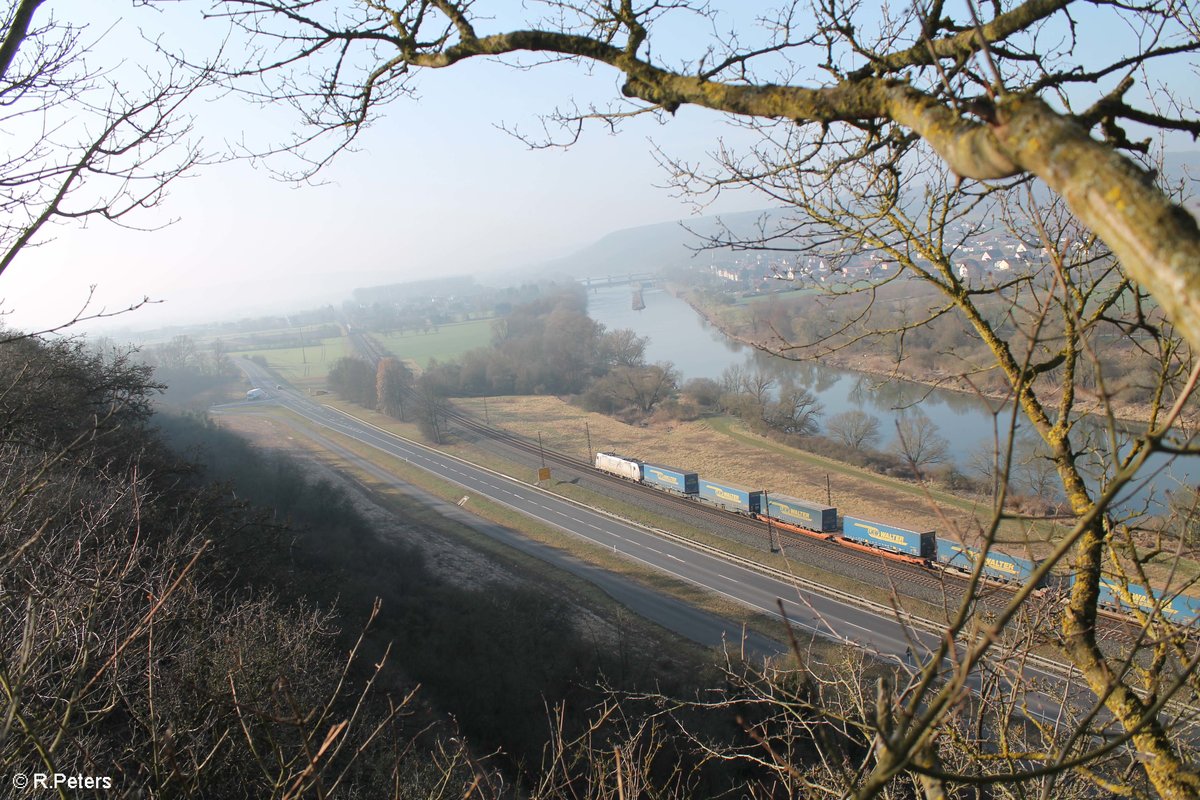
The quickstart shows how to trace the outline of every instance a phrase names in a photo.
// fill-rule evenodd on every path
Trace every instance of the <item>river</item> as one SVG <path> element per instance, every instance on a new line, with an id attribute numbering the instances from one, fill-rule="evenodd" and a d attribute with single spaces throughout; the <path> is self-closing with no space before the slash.
<path id="1" fill-rule="evenodd" d="M 1008 441 L 997 432 L 1007 430 L 1012 407 L 963 393 L 937 389 L 906 381 L 886 379 L 804 361 L 794 361 L 765 353 L 731 340 L 681 300 L 659 288 L 643 289 L 644 309 L 634 312 L 630 286 L 597 288 L 589 293 L 588 314 L 609 329 L 627 328 L 648 339 L 645 358 L 649 362 L 672 361 L 685 379 L 702 377 L 719 380 L 727 368 L 739 365 L 750 371 L 763 370 L 777 378 L 787 376 L 816 395 L 824 409 L 820 423 L 845 410 L 858 409 L 880 420 L 880 448 L 889 447 L 896 438 L 897 420 L 911 408 L 919 408 L 935 422 L 941 435 L 947 440 L 949 456 L 960 470 L 969 474 L 971 461 L 980 459 L 980 453 L 991 453 L 997 440 Z M 1170 460 L 1162 456 L 1148 465 L 1154 474 L 1152 486 L 1160 491 L 1172 489 L 1182 482 L 1193 486 L 1200 471 L 1200 457 Z M 1124 500 L 1128 502 L 1150 498 L 1149 485 Z"/>

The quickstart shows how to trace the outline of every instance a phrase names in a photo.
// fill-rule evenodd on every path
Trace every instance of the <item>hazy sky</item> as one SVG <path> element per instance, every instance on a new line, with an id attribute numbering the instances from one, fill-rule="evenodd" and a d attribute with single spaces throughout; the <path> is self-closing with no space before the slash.
<path id="1" fill-rule="evenodd" d="M 174 186 L 165 205 L 132 221 L 148 228 L 178 218 L 163 230 L 142 233 L 94 223 L 86 230 L 58 226 L 52 242 L 23 254 L 0 279 L 0 294 L 11 325 L 32 329 L 68 320 L 96 283 L 96 307 L 119 308 L 147 296 L 163 302 L 121 322 L 143 328 L 262 306 L 277 300 L 298 304 L 311 287 L 330 290 L 334 302 L 359 285 L 527 265 L 568 252 L 616 229 L 688 217 L 694 208 L 661 187 L 665 176 L 652 157 L 650 139 L 672 154 L 696 161 L 723 137 L 737 144 L 742 133 L 711 112 L 685 107 L 665 126 L 645 117 L 627 123 L 619 136 L 594 127 L 570 150 L 531 150 L 495 126 L 501 123 L 535 130 L 539 114 L 571 101 L 607 100 L 617 95 L 619 77 L 613 70 L 560 64 L 525 72 L 482 60 L 420 75 L 418 101 L 400 100 L 359 140 L 357 152 L 343 154 L 323 175 L 324 185 L 299 187 L 279 182 L 247 161 L 217 164 Z M 129 0 L 50 0 L 38 12 L 91 21 L 91 34 L 105 33 L 93 56 L 93 64 L 122 64 L 114 74 L 131 77 L 138 61 L 149 57 L 141 35 L 163 35 L 165 43 L 197 56 L 221 36 L 223 28 L 196 20 L 208 2 L 181 2 L 161 11 L 137 7 Z M 235 96 L 192 104 L 209 151 L 220 151 L 228 138 L 267 142 L 289 130 L 291 117 L 276 109 L 251 107 Z M 758 208 L 768 204 L 760 195 L 726 195 L 706 213 Z M 722 25 L 747 28 L 760 3 L 731 3 L 743 19 L 724 18 Z M 505 0 L 476 6 L 519 15 L 521 3 Z M 684 32 L 667 41 L 694 46 L 699 37 Z"/>
<path id="2" fill-rule="evenodd" d="M 688 217 L 693 207 L 660 187 L 665 177 L 651 155 L 650 138 L 674 153 L 698 158 L 722 136 L 737 136 L 718 115 L 686 108 L 666 127 L 647 118 L 630 122 L 617 137 L 595 128 L 570 150 L 532 150 L 496 126 L 501 123 L 537 128 L 538 115 L 571 98 L 611 98 L 618 83 L 616 72 L 558 65 L 526 72 L 483 61 L 421 75 L 419 101 L 400 100 L 359 141 L 357 152 L 343 154 L 322 176 L 326 185 L 295 187 L 244 161 L 205 167 L 192 179 L 175 184 L 163 208 L 142 214 L 134 222 L 149 228 L 177 218 L 165 229 L 144 233 L 93 222 L 86 230 L 64 225 L 53 230 L 54 241 L 25 253 L 0 279 L 0 293 L 10 326 L 45 327 L 68 319 L 96 283 L 96 307 L 120 308 L 146 295 L 163 302 L 123 321 L 150 326 L 296 296 L 317 283 L 311 276 L 339 272 L 343 277 L 319 282 L 345 294 L 365 281 L 401 280 L 531 264 L 566 253 L 616 229 Z M 263 143 L 286 128 L 284 115 L 253 107 L 234 96 L 193 106 L 211 151 L 225 147 L 222 139 L 246 137 Z M 164 28 L 161 15 L 123 3 L 106 4 L 112 16 L 92 23 L 92 31 L 109 29 L 100 48 L 137 49 L 138 31 Z M 725 211 L 762 207 L 762 197 L 729 195 L 712 208 Z M 98 16 L 104 4 L 52 1 L 42 8 Z"/>

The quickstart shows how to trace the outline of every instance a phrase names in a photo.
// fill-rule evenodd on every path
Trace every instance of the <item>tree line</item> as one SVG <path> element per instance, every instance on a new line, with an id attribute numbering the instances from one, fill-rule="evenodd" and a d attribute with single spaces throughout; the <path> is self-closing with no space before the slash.
<path id="1" fill-rule="evenodd" d="M 647 339 L 628 329 L 610 330 L 586 316 L 586 297 L 579 289 L 551 293 L 515 308 L 512 316 L 495 321 L 492 346 L 475 350 L 450 363 L 432 362 L 418 375 L 394 357 L 384 358 L 373 368 L 364 358 L 346 357 L 335 362 L 328 376 L 331 387 L 349 401 L 419 425 L 424 436 L 435 442 L 443 441 L 448 398 L 459 396 L 497 396 L 505 394 L 563 394 L 585 409 L 638 423 L 654 415 L 677 420 L 697 419 L 713 413 L 737 416 L 751 429 L 795 447 L 901 479 L 936 482 L 950 489 L 991 496 L 996 486 L 996 467 L 990 452 L 973 453 L 965 464 L 955 464 L 949 454 L 949 444 L 931 419 L 917 406 L 903 412 L 886 448 L 879 418 L 858 407 L 829 414 L 813 392 L 791 376 L 760 367 L 732 366 L 717 380 L 695 377 L 684 382 L 672 362 L 646 363 Z M 1052 485 L 1042 451 L 1026 437 L 1018 440 L 1015 460 L 1009 476 L 1012 487 L 1009 506 L 1036 514 L 1055 513 L 1061 496 Z M 556 368 L 568 369 L 566 376 L 552 372 Z"/>
<path id="2" fill-rule="evenodd" d="M 963 319 L 937 311 L 943 302 L 937 292 L 924 282 L 901 279 L 876 287 L 870 292 L 855 291 L 851 283 L 830 286 L 828 292 L 781 294 L 743 307 L 720 302 L 705 292 L 692 293 L 697 303 L 734 337 L 805 358 L 820 358 L 827 363 L 879 372 L 968 392 L 1004 396 L 1009 388 L 1002 373 L 989 365 L 989 347 Z M 1114 318 L 1100 317 L 1092 324 L 1095 340 L 1104 344 L 1095 352 L 1099 368 L 1079 371 L 1074 380 L 1082 396 L 1096 403 L 1118 403 L 1126 416 L 1143 414 L 1155 398 L 1158 360 L 1147 344 L 1148 332 L 1123 332 L 1118 321 L 1123 315 L 1158 314 L 1152 307 L 1138 311 L 1140 303 L 1134 292 L 1122 290 L 1112 277 Z M 1012 343 L 1017 357 L 1026 358 L 1024 333 L 1036 325 L 1041 309 L 1025 307 L 1024 296 L 1032 275 L 1045 268 L 1031 265 L 989 289 L 977 288 L 979 313 L 993 323 L 997 336 Z M 1044 391 L 1053 391 L 1061 375 L 1048 369 L 1036 378 Z"/>
<path id="3" fill-rule="evenodd" d="M 514 307 L 509 314 L 493 322 L 492 344 L 471 351 L 452 362 L 431 361 L 418 376 L 394 358 L 382 359 L 375 368 L 362 358 L 345 357 L 332 364 L 328 379 L 331 386 L 347 400 L 369 408 L 377 408 L 396 418 L 417 420 L 434 440 L 440 440 L 444 399 L 449 397 L 535 394 L 578 395 L 585 406 L 609 413 L 646 417 L 675 396 L 680 375 L 671 363 L 647 364 L 645 358 L 646 339 L 628 330 L 610 331 L 587 316 L 585 290 L 575 285 L 554 291 Z"/>

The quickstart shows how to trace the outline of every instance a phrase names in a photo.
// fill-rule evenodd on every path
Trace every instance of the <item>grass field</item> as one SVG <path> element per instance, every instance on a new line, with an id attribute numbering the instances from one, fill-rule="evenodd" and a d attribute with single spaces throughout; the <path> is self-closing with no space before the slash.
<path id="1" fill-rule="evenodd" d="M 440 326 L 436 332 L 424 333 L 411 333 L 384 335 L 376 333 L 371 336 L 402 361 L 410 362 L 424 369 L 432 358 L 441 361 L 451 360 L 470 350 L 490 344 L 492 333 L 492 318 Z"/>
<path id="2" fill-rule="evenodd" d="M 763 303 L 772 300 L 785 302 L 805 296 L 825 293 L 824 288 L 812 287 L 784 292 L 752 295 L 748 297 L 737 296 L 734 301 L 734 306 L 749 306 Z"/>
<path id="3" fill-rule="evenodd" d="M 271 368 L 275 370 L 285 379 L 298 386 L 310 386 L 316 384 L 323 384 L 331 365 L 339 358 L 350 354 L 348 340 L 344 337 L 333 337 L 320 340 L 303 348 L 289 348 L 237 351 L 229 354 L 235 356 L 263 356 Z"/>

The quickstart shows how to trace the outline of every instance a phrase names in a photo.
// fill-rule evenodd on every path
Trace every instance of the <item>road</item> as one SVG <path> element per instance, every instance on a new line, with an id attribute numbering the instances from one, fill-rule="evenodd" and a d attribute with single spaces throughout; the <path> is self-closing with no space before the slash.
<path id="1" fill-rule="evenodd" d="M 701 610 L 691 604 L 579 559 L 564 550 L 532 540 L 507 527 L 489 522 L 459 506 L 406 483 L 368 459 L 325 436 L 306 428 L 303 435 L 381 483 L 405 493 L 444 516 L 477 532 L 589 582 L 598 587 L 621 605 L 666 628 L 706 647 L 745 648 L 746 652 L 759 655 L 775 655 L 784 651 L 783 644 L 751 630 L 744 633 L 739 626 L 728 620 Z"/>
<path id="2" fill-rule="evenodd" d="M 908 662 L 912 651 L 919 655 L 934 650 L 940 641 L 937 631 L 902 625 L 890 609 L 853 604 L 817 593 L 698 548 L 686 542 L 577 503 L 540 488 L 395 435 L 313 400 L 290 388 L 279 386 L 265 368 L 244 359 L 238 362 L 255 386 L 267 390 L 267 400 L 239 402 L 222 407 L 231 410 L 273 402 L 312 423 L 356 440 L 459 485 L 467 496 L 483 497 L 641 563 L 776 618 L 782 610 L 799 639 L 805 634 L 850 643 L 897 663 Z M 438 508 L 482 532 L 594 583 L 633 611 L 703 645 L 743 647 L 748 653 L 767 655 L 784 652 L 785 645 L 755 633 L 744 634 L 740 626 L 577 559 L 553 547 L 539 544 L 503 527 L 488 524 L 450 504 L 438 501 Z M 1036 678 L 1051 690 L 1044 695 L 1027 697 L 1029 713 L 1052 722 L 1061 710 L 1062 675 L 1027 663 L 1022 666 L 1024 678 Z M 380 479 L 397 486 L 406 485 L 370 461 L 324 436 L 328 448 Z M 979 688 L 981 677 L 973 673 L 966 681 L 971 690 Z M 1086 707 L 1092 699 L 1085 691 L 1076 699 Z"/>
<path id="3" fill-rule="evenodd" d="M 272 401 L 313 423 L 356 440 L 458 484 L 468 494 L 486 498 L 665 573 L 731 599 L 770 616 L 780 616 L 780 600 L 795 631 L 856 643 L 886 656 L 903 658 L 909 648 L 935 645 L 933 637 L 908 630 L 894 618 L 809 592 L 779 579 L 697 549 L 601 511 L 594 510 L 532 485 L 475 465 L 389 433 L 315 401 L 289 388 L 279 388 L 265 368 L 246 360 L 239 363 L 255 387 L 266 389 L 269 399 L 232 404 L 224 408 L 240 408 Z M 606 571 L 577 562 L 569 567 L 551 554 L 560 552 L 509 534 L 506 540 L 523 542 L 518 548 L 553 562 L 600 585 L 636 612 L 706 646 L 741 640 L 741 627 L 701 612 L 680 601 L 665 602 L 659 593 L 615 589 Z M 345 448 L 327 440 L 338 453 L 379 478 L 397 482 L 395 478 Z M 757 635 L 750 649 L 766 653 L 782 651 L 782 645 Z"/>
<path id="4" fill-rule="evenodd" d="M 892 610 L 843 602 L 699 549 L 662 531 L 654 531 L 395 435 L 317 402 L 287 387 L 279 386 L 265 369 L 244 359 L 238 363 L 255 386 L 267 390 L 267 400 L 232 403 L 214 410 L 278 404 L 310 422 L 375 448 L 461 486 L 467 496 L 484 497 L 639 562 L 776 618 L 783 608 L 793 631 L 855 644 L 883 658 L 910 664 L 910 651 L 921 655 L 938 647 L 939 631 L 900 624 Z M 505 527 L 488 523 L 458 507 L 415 489 L 365 458 L 328 437 L 308 430 L 304 433 L 374 477 L 421 498 L 442 513 L 504 543 L 593 583 L 636 613 L 705 646 L 739 648 L 749 655 L 770 655 L 786 651 L 785 645 L 597 566 L 586 563 L 554 547 L 535 542 Z M 1064 697 L 1081 710 L 1091 707 L 1096 698 L 1077 678 L 1070 680 L 1060 668 L 1043 668 L 1030 661 L 1019 665 L 1020 674 L 1003 680 L 1037 681 L 1036 691 L 1027 684 L 1022 713 L 1048 724 L 1060 724 Z M 1109 735 L 1117 734 L 1106 711 L 1101 710 L 1092 723 Z M 977 671 L 967 677 L 965 690 L 978 692 L 983 680 Z"/>

